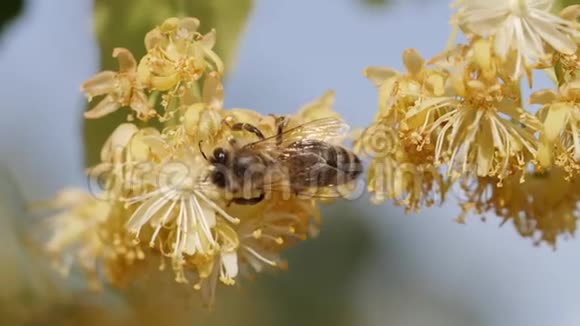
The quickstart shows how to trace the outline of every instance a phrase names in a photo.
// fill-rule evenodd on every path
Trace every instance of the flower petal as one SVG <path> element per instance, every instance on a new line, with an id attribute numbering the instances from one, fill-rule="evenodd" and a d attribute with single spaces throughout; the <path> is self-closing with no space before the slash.
<path id="1" fill-rule="evenodd" d="M 118 110 L 121 106 L 119 102 L 111 95 L 108 95 L 90 110 L 84 113 L 84 117 L 87 119 L 95 119 L 100 118 Z"/>
<path id="2" fill-rule="evenodd" d="M 239 240 L 238 235 L 235 230 L 225 223 L 219 222 L 217 225 L 216 229 L 219 235 L 220 246 L 222 250 L 227 251 L 234 251 L 238 248 L 239 244 Z"/>
<path id="3" fill-rule="evenodd" d="M 565 98 L 580 104 L 580 80 L 574 80 L 568 82 L 561 86 L 560 91 L 561 95 Z"/>
<path id="4" fill-rule="evenodd" d="M 151 160 L 151 155 L 154 150 L 151 145 L 156 146 L 155 149 L 157 156 L 159 156 L 159 151 L 165 154 L 165 150 L 158 148 L 163 145 L 157 143 L 154 139 L 158 139 L 161 141 L 159 132 L 155 129 L 151 127 L 150 127 L 139 130 L 133 134 L 131 139 L 127 144 L 129 145 L 128 152 L 130 156 L 130 160 L 137 162 L 146 162 Z M 168 166 L 173 167 L 173 164 Z"/>
<path id="5" fill-rule="evenodd" d="M 403 63 L 407 71 L 412 75 L 416 75 L 421 72 L 424 66 L 425 61 L 423 57 L 419 54 L 417 50 L 413 49 L 406 49 L 403 53 Z"/>
<path id="6" fill-rule="evenodd" d="M 560 17 L 561 17 L 566 20 L 572 21 L 576 21 L 580 16 L 580 4 L 575 4 L 565 7 L 560 13 Z"/>
<path id="7" fill-rule="evenodd" d="M 397 71 L 389 68 L 379 67 L 368 67 L 363 71 L 363 75 L 373 83 L 377 87 L 384 83 L 387 80 L 400 74 Z"/>
<path id="8" fill-rule="evenodd" d="M 196 18 L 192 17 L 185 17 L 180 19 L 178 24 L 179 28 L 181 28 L 185 29 L 190 33 L 195 33 L 198 29 L 200 25 L 200 20 Z"/>
<path id="9" fill-rule="evenodd" d="M 180 24 L 180 19 L 175 17 L 171 17 L 164 20 L 162 24 L 158 27 L 161 32 L 167 34 L 174 33 L 177 29 Z"/>
<path id="10" fill-rule="evenodd" d="M 322 118 L 326 118 L 333 117 L 340 118 L 339 116 L 332 108 L 334 104 L 336 95 L 334 91 L 329 90 L 311 102 L 301 107 L 298 111 L 298 120 L 301 120 L 303 122 L 311 121 Z"/>
<path id="11" fill-rule="evenodd" d="M 482 128 L 478 134 L 476 142 L 477 144 L 477 176 L 487 176 L 491 168 L 493 161 L 493 157 L 495 150 L 492 137 L 490 128 Z"/>
<path id="12" fill-rule="evenodd" d="M 568 34 L 556 28 L 556 23 L 551 21 L 547 21 L 531 16 L 533 17 L 529 17 L 530 22 L 536 29 L 538 34 L 544 41 L 550 45 L 556 50 L 563 53 L 568 54 L 572 54 L 576 52 L 576 44 L 568 35 Z"/>
<path id="13" fill-rule="evenodd" d="M 172 73 L 172 74 L 165 76 L 150 76 L 149 80 L 150 88 L 153 89 L 161 91 L 167 91 L 171 89 L 177 85 L 179 83 L 180 79 L 178 74 L 176 73 Z"/>
<path id="14" fill-rule="evenodd" d="M 117 73 L 112 71 L 104 71 L 97 74 L 83 83 L 81 86 L 81 91 L 85 93 L 90 100 L 92 97 L 110 93 L 114 92 L 116 87 L 116 79 Z"/>
<path id="15" fill-rule="evenodd" d="M 536 156 L 536 158 L 540 165 L 541 166 L 545 168 L 550 167 L 552 163 L 552 152 L 553 146 L 552 142 L 547 141 L 545 137 L 541 135 Z"/>
<path id="16" fill-rule="evenodd" d="M 117 59 L 119 64 L 119 72 L 123 73 L 134 72 L 136 71 L 137 64 L 135 59 L 132 53 L 128 49 L 122 48 L 115 48 L 113 51 L 113 57 Z"/>
<path id="17" fill-rule="evenodd" d="M 218 110 L 210 109 L 204 109 L 200 114 L 200 123 L 197 130 L 197 137 L 201 137 L 210 138 L 216 135 L 222 125 L 222 120 Z"/>
<path id="18" fill-rule="evenodd" d="M 204 201 L 200 201 L 201 214 L 200 218 L 203 218 L 207 224 L 209 228 L 211 228 L 215 227 L 216 223 L 216 211 Z"/>
<path id="19" fill-rule="evenodd" d="M 131 109 L 137 113 L 137 117 L 142 120 L 145 120 L 152 116 L 155 113 L 149 104 L 148 99 L 144 92 L 142 91 L 135 90 L 132 95 L 131 99 L 130 104 Z"/>
<path id="20" fill-rule="evenodd" d="M 116 151 L 125 149 L 127 145 L 130 141 L 134 134 L 138 132 L 138 128 L 134 124 L 130 123 L 122 123 L 116 128 L 106 141 L 101 150 L 100 157 L 102 162 L 111 162 L 113 158 Z"/>
<path id="21" fill-rule="evenodd" d="M 559 136 L 561 132 L 565 127 L 568 121 L 569 113 L 570 113 L 568 108 L 566 105 L 558 104 L 554 104 L 549 108 L 544 121 L 544 133 L 548 141 L 553 141 Z"/>
<path id="22" fill-rule="evenodd" d="M 238 265 L 237 253 L 234 251 L 230 251 L 232 252 L 226 252 L 221 254 L 221 260 L 225 270 L 225 276 L 230 279 L 231 279 L 235 278 L 238 274 L 239 270 Z"/>
<path id="23" fill-rule="evenodd" d="M 211 49 L 215 46 L 216 42 L 216 31 L 217 30 L 213 29 L 212 30 L 205 34 L 201 40 L 199 41 L 201 46 L 207 49 Z"/>
<path id="24" fill-rule="evenodd" d="M 204 102 L 212 109 L 220 109 L 223 107 L 224 95 L 224 91 L 223 86 L 221 83 L 219 75 L 215 73 L 210 73 L 206 78 L 204 82 L 203 89 L 203 93 L 202 97 Z"/>
<path id="25" fill-rule="evenodd" d="M 530 104 L 538 104 L 545 105 L 553 103 L 558 97 L 558 95 L 554 90 L 548 89 L 542 89 L 544 90 L 539 90 L 531 94 L 528 100 L 529 105 Z"/>
<path id="26" fill-rule="evenodd" d="M 167 46 L 167 40 L 160 31 L 159 29 L 154 29 L 146 34 L 144 41 L 145 47 L 148 52 L 158 46 L 163 47 Z"/>

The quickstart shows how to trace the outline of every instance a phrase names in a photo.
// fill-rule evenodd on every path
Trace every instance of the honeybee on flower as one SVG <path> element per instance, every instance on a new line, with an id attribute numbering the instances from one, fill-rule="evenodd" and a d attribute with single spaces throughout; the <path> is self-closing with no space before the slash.
<path id="1" fill-rule="evenodd" d="M 138 279 L 146 273 L 154 273 L 150 266 L 172 270 L 176 282 L 189 285 L 194 291 L 199 291 L 206 303 L 213 304 L 218 283 L 228 286 L 236 284 L 242 274 L 248 278 L 268 268 L 284 268 L 286 264 L 281 255 L 284 250 L 316 233 L 320 222 L 317 195 L 303 197 L 296 192 L 286 193 L 275 191 L 259 200 L 233 200 L 230 189 L 218 181 L 216 169 L 232 167 L 218 164 L 217 153 L 236 154 L 235 150 L 258 141 L 257 135 L 263 138 L 274 165 L 281 159 L 275 153 L 289 152 L 288 160 L 296 159 L 301 152 L 313 153 L 323 145 L 336 150 L 339 144 L 320 142 L 326 129 L 341 137 L 346 125 L 332 109 L 334 94 L 329 92 L 299 110 L 298 114 L 282 118 L 270 115 L 265 116 L 248 109 L 224 109 L 223 66 L 221 59 L 212 51 L 217 33 L 213 30 L 204 35 L 198 34 L 199 21 L 194 18 L 169 18 L 145 36 L 146 55 L 138 61 L 126 50 L 116 49 L 114 55 L 120 60 L 120 71 L 100 73 L 83 84 L 82 90 L 90 97 L 104 95 L 100 103 L 86 113 L 86 118 L 99 118 L 122 108 L 131 108 L 127 122 L 119 124 L 102 146 L 99 163 L 87 170 L 89 177 L 97 180 L 100 187 L 98 194 L 77 190 L 60 194 L 51 202 L 62 210 L 50 220 L 53 232 L 44 247 L 57 260 L 63 257 L 69 267 L 75 262 L 87 271 L 93 285 L 103 281 L 120 286 Z M 335 163 L 347 159 L 357 166 L 356 175 L 360 174 L 360 162 L 357 157 L 346 155 L 334 157 Z M 155 121 L 166 124 L 160 130 L 147 123 Z M 106 270 L 104 281 L 100 279 L 97 270 Z M 290 154 L 291 145 L 298 149 Z"/>

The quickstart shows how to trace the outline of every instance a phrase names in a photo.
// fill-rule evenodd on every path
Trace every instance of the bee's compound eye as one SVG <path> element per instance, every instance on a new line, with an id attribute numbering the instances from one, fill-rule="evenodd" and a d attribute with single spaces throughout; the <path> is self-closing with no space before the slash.
<path id="1" fill-rule="evenodd" d="M 215 149 L 213 153 L 213 157 L 215 158 L 216 163 L 219 163 L 224 164 L 227 162 L 228 158 L 228 154 L 226 150 L 220 147 L 219 147 Z"/>
<path id="2" fill-rule="evenodd" d="M 226 184 L 226 178 L 224 172 L 220 171 L 214 171 L 211 176 L 212 182 L 212 183 L 221 188 L 225 188 Z"/>

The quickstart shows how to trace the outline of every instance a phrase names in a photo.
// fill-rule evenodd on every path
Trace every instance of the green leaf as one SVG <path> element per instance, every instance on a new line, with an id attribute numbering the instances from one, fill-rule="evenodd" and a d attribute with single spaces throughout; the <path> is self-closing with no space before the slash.
<path id="1" fill-rule="evenodd" d="M 380 6 L 385 5 L 387 1 L 385 0 L 362 0 L 363 2 L 363 3 L 374 6 Z"/>
<path id="2" fill-rule="evenodd" d="M 393 1 L 390 0 L 359 0 L 361 4 L 362 4 L 369 7 L 374 8 L 386 7 L 388 5 Z"/>
<path id="3" fill-rule="evenodd" d="M 274 321 L 269 324 L 282 326 L 301 325 L 355 325 L 352 297 L 352 290 L 362 265 L 368 257 L 372 257 L 378 245 L 369 227 L 364 223 L 360 212 L 351 206 L 339 204 L 323 212 L 323 216 L 328 216 L 323 222 L 319 237 L 300 244 L 288 252 L 289 271 L 269 275 L 263 274 L 259 275 L 261 290 L 272 306 Z"/>
<path id="4" fill-rule="evenodd" d="M 0 32 L 3 32 L 8 23 L 9 23 L 22 12 L 23 6 L 23 0 L 11 0 L 9 1 L 3 1 L 0 5 Z"/>
<path id="5" fill-rule="evenodd" d="M 116 70 L 118 64 L 111 56 L 113 49 L 117 47 L 129 48 L 138 60 L 145 54 L 144 41 L 145 34 L 166 19 L 171 17 L 190 16 L 200 19 L 201 23 L 200 31 L 204 33 L 215 27 L 218 39 L 215 50 L 225 63 L 226 69 L 232 65 L 240 34 L 244 27 L 252 5 L 252 0 L 169 0 L 165 1 L 153 0 L 95 0 L 94 17 L 95 28 L 100 46 L 101 64 L 102 69 L 109 69 Z M 126 120 L 126 112 L 121 111 L 97 120 L 84 120 L 85 163 L 90 166 L 98 162 L 100 148 L 115 127 Z"/>

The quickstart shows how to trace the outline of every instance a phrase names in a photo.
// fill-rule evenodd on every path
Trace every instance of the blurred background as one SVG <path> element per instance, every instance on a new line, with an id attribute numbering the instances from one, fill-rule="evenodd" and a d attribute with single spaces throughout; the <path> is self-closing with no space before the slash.
<path id="1" fill-rule="evenodd" d="M 361 75 L 366 65 L 401 67 L 401 51 L 412 46 L 428 57 L 444 48 L 450 29 L 448 22 L 451 13 L 448 0 L 376 0 L 245 0 L 125 1 L 101 0 L 9 1 L 0 4 L 2 20 L 0 39 L 0 92 L 2 116 L 0 120 L 0 317 L 3 325 L 88 324 L 101 325 L 126 324 L 155 325 L 165 321 L 178 325 L 490 325 L 580 325 L 580 242 L 577 238 L 560 241 L 556 251 L 546 245 L 535 247 L 529 239 L 521 238 L 509 222 L 499 228 L 500 220 L 490 218 L 486 223 L 472 216 L 464 226 L 453 222 L 460 209 L 453 200 L 438 208 L 425 209 L 419 214 L 405 216 L 403 209 L 387 205 L 372 207 L 366 198 L 325 207 L 322 231 L 318 239 L 304 242 L 287 254 L 290 267 L 288 272 L 262 275 L 254 283 L 245 283 L 241 289 L 221 289 L 214 311 L 201 310 L 198 302 L 188 297 L 188 290 L 175 288 L 170 275 L 166 284 L 158 280 L 129 289 L 126 293 L 111 288 L 99 294 L 86 293 L 78 279 L 61 280 L 53 275 L 43 259 L 27 247 L 22 237 L 28 218 L 24 210 L 25 202 L 47 198 L 66 185 L 86 186 L 83 168 L 112 126 L 110 122 L 83 127 L 82 115 L 86 104 L 79 91 L 79 84 L 104 66 L 113 67 L 109 54 L 114 46 L 140 46 L 144 33 L 165 18 L 182 13 L 201 18 L 204 27 L 217 26 L 221 54 L 231 63 L 226 82 L 226 107 L 248 107 L 263 113 L 290 113 L 332 88 L 337 94 L 335 107 L 353 127 L 363 127 L 371 121 L 376 109 L 376 88 Z M 538 88 L 550 86 L 545 79 L 538 80 Z M 85 153 L 85 133 L 89 136 Z"/>

